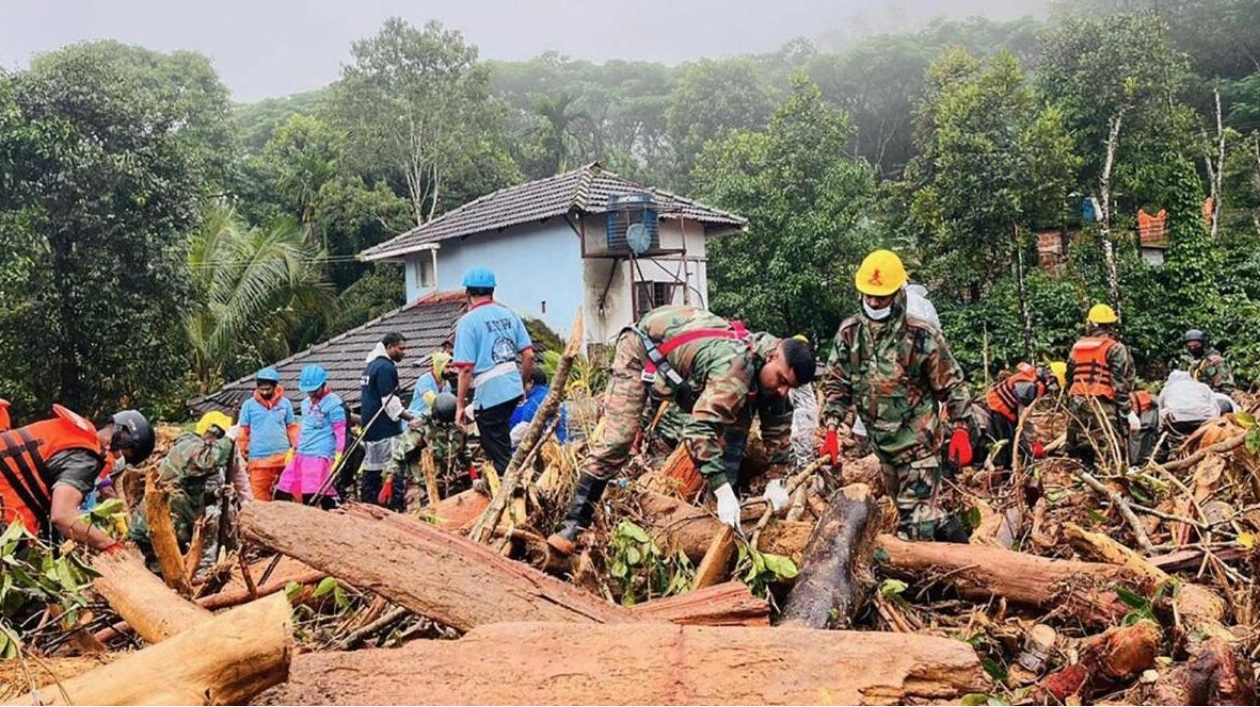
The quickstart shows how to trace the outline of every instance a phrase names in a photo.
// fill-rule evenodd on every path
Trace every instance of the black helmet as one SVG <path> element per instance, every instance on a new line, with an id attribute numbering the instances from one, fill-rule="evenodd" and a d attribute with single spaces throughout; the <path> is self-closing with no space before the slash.
<path id="1" fill-rule="evenodd" d="M 439 394 L 434 401 L 432 408 L 432 413 L 434 418 L 439 421 L 449 423 L 455 421 L 457 402 L 456 396 L 448 392 Z"/>
<path id="2" fill-rule="evenodd" d="M 1206 335 L 1202 330 L 1192 329 L 1185 333 L 1184 338 L 1186 343 L 1197 341 L 1206 344 Z"/>
<path id="3" fill-rule="evenodd" d="M 155 433 L 147 418 L 141 413 L 135 410 L 122 410 L 110 417 L 114 427 L 111 439 L 111 449 L 124 451 L 124 456 L 129 464 L 140 464 L 152 454 L 155 444 Z M 125 450 L 131 450 L 129 454 Z"/>

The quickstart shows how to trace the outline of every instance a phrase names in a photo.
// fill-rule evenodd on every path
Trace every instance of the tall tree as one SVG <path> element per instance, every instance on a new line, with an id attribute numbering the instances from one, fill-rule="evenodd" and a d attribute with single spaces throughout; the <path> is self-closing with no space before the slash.
<path id="1" fill-rule="evenodd" d="M 308 239 L 314 239 L 312 226 L 315 216 L 317 198 L 323 186 L 337 176 L 344 151 L 345 135 L 319 119 L 311 116 L 298 114 L 292 116 L 276 130 L 258 158 L 264 170 L 273 181 L 276 190 L 301 222 L 302 228 Z"/>
<path id="2" fill-rule="evenodd" d="M 339 122 L 350 137 L 349 156 L 365 174 L 386 169 L 405 183 L 416 225 L 422 224 L 449 205 L 443 203 L 453 183 L 467 177 L 474 181 L 506 182 L 516 176 L 501 142 L 502 108 L 491 98 L 488 70 L 477 61 L 477 48 L 465 42 L 461 34 L 433 21 L 419 29 L 398 18 L 389 18 L 376 36 L 352 44 L 353 63 L 345 65 L 335 91 L 335 109 Z"/>
<path id="3" fill-rule="evenodd" d="M 668 134 L 675 153 L 676 188 L 686 187 L 687 179 L 706 143 L 721 140 L 735 131 L 761 129 L 774 108 L 772 94 L 760 80 L 755 65 L 749 59 L 735 59 L 719 61 L 705 59 L 689 66 L 684 70 L 674 88 L 667 116 Z"/>
<path id="4" fill-rule="evenodd" d="M 709 275 L 713 291 L 711 308 L 770 331 L 806 334 L 816 341 L 832 334 L 844 316 L 855 308 L 850 277 L 872 239 L 871 211 L 875 188 L 874 173 L 868 164 L 841 156 L 852 129 L 845 113 L 824 103 L 818 88 L 801 73 L 792 77 L 791 94 L 762 131 L 740 131 L 707 146 L 693 175 L 699 197 L 749 218 L 748 232 L 719 239 L 712 244 Z"/>
<path id="5" fill-rule="evenodd" d="M 911 212 L 922 229 L 923 249 L 931 271 L 943 284 L 978 298 L 984 287 L 1012 269 L 1016 270 L 1026 356 L 1033 356 L 1032 314 L 1028 307 L 1023 274 L 1039 227 L 1058 224 L 1079 163 L 1059 110 L 1042 105 L 1025 79 L 1015 55 L 1001 50 L 985 65 L 960 48 L 939 57 L 928 73 L 929 90 L 919 112 L 920 154 L 906 171 L 913 193 Z"/>
<path id="6" fill-rule="evenodd" d="M 210 73 L 200 88 L 160 82 L 186 63 L 183 54 L 173 58 L 109 43 L 87 43 L 36 58 L 29 70 L 12 77 L 6 129 L 0 131 L 0 172 L 6 179 L 0 194 L 0 222 L 13 227 L 0 254 L 6 276 L 0 284 L 0 337 L 38 355 L 0 362 L 7 375 L 21 381 L 29 399 L 41 407 L 56 399 L 89 414 L 123 404 L 148 405 L 169 402 L 182 381 L 184 345 L 177 329 L 187 284 L 180 268 L 183 236 L 194 221 L 201 188 L 213 184 L 217 159 L 203 137 L 216 134 L 227 114 L 226 93 Z"/>
<path id="7" fill-rule="evenodd" d="M 570 159 L 581 152 L 584 139 L 591 135 L 594 122 L 590 114 L 576 105 L 577 97 L 569 93 L 562 93 L 553 97 L 546 95 L 535 97 L 533 111 L 541 120 L 536 129 L 536 138 L 541 145 L 553 173 L 564 172 L 571 168 Z"/>

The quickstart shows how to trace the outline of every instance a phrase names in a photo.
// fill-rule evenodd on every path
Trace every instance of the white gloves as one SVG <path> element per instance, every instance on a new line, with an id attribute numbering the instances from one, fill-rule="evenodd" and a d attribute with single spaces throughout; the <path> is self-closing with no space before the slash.
<path id="1" fill-rule="evenodd" d="M 225 433 L 226 438 L 234 442 L 238 439 L 241 429 L 240 424 L 234 424 L 227 429 Z"/>
<path id="2" fill-rule="evenodd" d="M 732 487 L 728 482 L 715 490 L 714 494 L 717 500 L 717 511 L 719 519 L 736 530 L 740 530 L 740 505 Z"/>
<path id="3" fill-rule="evenodd" d="M 1141 428 L 1141 420 L 1132 410 L 1128 415 L 1128 422 L 1132 432 L 1138 432 Z"/>
<path id="4" fill-rule="evenodd" d="M 782 479 L 772 479 L 767 484 L 762 498 L 769 503 L 774 511 L 779 511 L 788 503 L 789 496 Z"/>

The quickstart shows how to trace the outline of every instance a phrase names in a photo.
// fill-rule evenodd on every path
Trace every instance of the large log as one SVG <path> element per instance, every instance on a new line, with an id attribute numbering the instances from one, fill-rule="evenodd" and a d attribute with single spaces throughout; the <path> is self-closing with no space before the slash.
<path id="1" fill-rule="evenodd" d="M 263 691 L 286 680 L 293 648 L 289 605 L 283 596 L 273 596 L 221 614 L 172 638 L 46 689 L 5 704 L 80 704 L 123 705 L 242 704 Z"/>
<path id="2" fill-rule="evenodd" d="M 879 528 L 879 506 L 865 484 L 854 484 L 838 490 L 829 500 L 827 512 L 819 521 L 805 550 L 800 574 L 785 603 L 779 624 L 809 628 L 848 628 L 875 582 L 869 565 L 873 555 L 871 547 Z"/>
<path id="3" fill-rule="evenodd" d="M 240 527 L 245 538 L 298 559 L 360 589 L 373 591 L 412 611 L 462 631 L 481 625 L 510 620 L 589 622 L 627 622 L 639 620 L 632 613 L 526 565 L 503 558 L 488 547 L 418 522 L 402 528 L 396 522 L 381 522 L 341 513 L 330 513 L 295 503 L 252 504 L 240 511 Z"/>
<path id="4" fill-rule="evenodd" d="M 1034 694 L 1037 701 L 1061 705 L 1072 695 L 1088 700 L 1100 693 L 1122 686 L 1146 670 L 1153 667 L 1161 646 L 1162 632 L 1158 625 L 1147 619 L 1128 626 L 1114 627 L 1099 635 L 1086 639 L 1079 649 L 1079 661 L 1048 676 L 1038 683 Z"/>
<path id="5" fill-rule="evenodd" d="M 91 566 L 100 576 L 93 581 L 93 587 L 127 623 L 138 634 L 148 643 L 158 643 L 174 636 L 192 626 L 210 619 L 211 613 L 178 595 L 157 577 L 148 571 L 138 551 L 130 549 L 111 555 L 98 555 Z"/>
<path id="6" fill-rule="evenodd" d="M 925 700 L 951 700 L 969 692 L 983 692 L 987 681 L 972 648 L 963 642 L 935 637 L 864 632 L 827 632 L 803 629 L 677 626 L 653 623 L 628 626 L 577 626 L 561 624 L 501 624 L 478 628 L 455 642 L 415 642 L 399 649 L 299 655 L 289 683 L 262 696 L 261 704 L 894 704 Z"/>
<path id="7" fill-rule="evenodd" d="M 147 472 L 145 484 L 144 506 L 150 544 L 157 559 L 162 576 L 167 585 L 185 597 L 192 596 L 191 585 L 187 576 L 183 556 L 179 549 L 177 537 L 170 513 L 170 492 L 160 479 L 159 467 L 153 467 Z"/>
<path id="8" fill-rule="evenodd" d="M 44 658 L 37 661 L 32 659 L 20 659 L 0 660 L 0 700 L 15 699 L 30 692 L 32 688 L 38 689 L 51 684 L 67 680 L 105 665 L 117 658 L 119 654 L 109 653 L 100 653 L 88 656 Z"/>
<path id="9" fill-rule="evenodd" d="M 1120 599 L 1114 590 L 1118 585 L 1132 590 L 1140 586 L 1140 580 L 1124 569 L 1110 564 L 1050 559 L 993 547 L 931 542 L 908 542 L 887 534 L 876 538 L 876 557 L 882 572 L 910 580 L 937 580 L 952 586 L 963 596 L 982 600 L 996 595 L 1016 604 L 1046 610 L 1059 610 L 1076 621 L 1096 627 L 1109 627 L 1118 623 L 1130 609 Z"/>
<path id="10" fill-rule="evenodd" d="M 755 597 L 743 582 L 732 581 L 665 598 L 652 600 L 633 606 L 631 612 L 647 620 L 690 625 L 728 626 L 769 626 L 770 605 L 766 599 Z"/>

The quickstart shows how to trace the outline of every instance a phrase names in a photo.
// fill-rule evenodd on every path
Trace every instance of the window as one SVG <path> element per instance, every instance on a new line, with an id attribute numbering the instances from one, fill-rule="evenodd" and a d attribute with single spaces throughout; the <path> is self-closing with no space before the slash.
<path id="1" fill-rule="evenodd" d="M 434 255 L 430 252 L 426 251 L 421 253 L 421 258 L 417 261 L 416 274 L 416 284 L 419 289 L 424 289 L 436 287 L 436 283 L 434 261 Z"/>
<path id="2" fill-rule="evenodd" d="M 635 283 L 635 321 L 646 313 L 658 307 L 673 304 L 675 295 L 679 284 L 671 282 L 658 282 L 649 281 Z"/>

